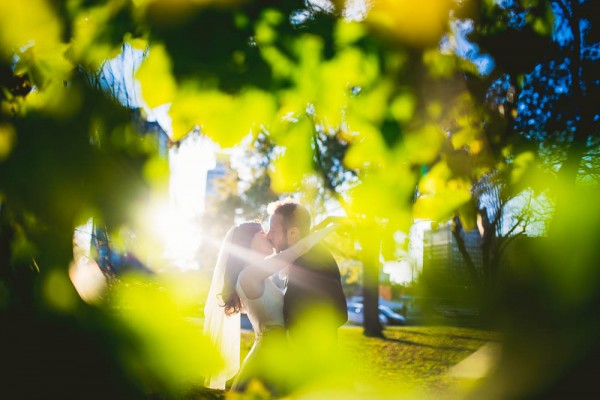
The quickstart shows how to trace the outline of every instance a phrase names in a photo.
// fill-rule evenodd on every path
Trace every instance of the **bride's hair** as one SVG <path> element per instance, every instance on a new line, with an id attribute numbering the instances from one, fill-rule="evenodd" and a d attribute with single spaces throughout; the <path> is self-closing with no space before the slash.
<path id="1" fill-rule="evenodd" d="M 224 282 L 221 294 L 224 304 L 225 314 L 229 316 L 240 312 L 242 307 L 240 299 L 235 289 L 236 284 L 240 273 L 246 265 L 247 261 L 235 253 L 235 246 L 246 248 L 250 248 L 251 243 L 256 233 L 262 229 L 261 223 L 255 222 L 245 222 L 233 228 L 233 234 L 231 240 L 231 244 L 233 245 L 233 249 L 229 251 L 225 267 Z"/>

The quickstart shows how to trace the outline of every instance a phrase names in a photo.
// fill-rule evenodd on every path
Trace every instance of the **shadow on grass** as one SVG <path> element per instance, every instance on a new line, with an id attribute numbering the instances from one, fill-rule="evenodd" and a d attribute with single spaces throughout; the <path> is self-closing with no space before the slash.
<path id="1" fill-rule="evenodd" d="M 439 350 L 443 350 L 461 352 L 468 352 L 473 351 L 473 349 L 460 347 L 436 346 L 422 343 L 414 342 L 407 340 L 386 337 L 382 340 L 393 342 L 414 346 L 424 347 L 427 348 Z"/>
<path id="2" fill-rule="evenodd" d="M 431 337 L 466 340 L 484 342 L 500 342 L 500 339 L 491 334 L 487 337 L 478 337 L 458 335 L 454 334 L 440 333 L 430 333 L 418 331 L 408 330 L 403 330 L 402 333 L 409 335 L 417 335 Z M 487 332 L 489 331 L 481 330 Z"/>
<path id="3" fill-rule="evenodd" d="M 479 338 L 471 337 L 456 335 L 445 335 L 445 337 L 457 339 L 469 340 L 476 341 L 486 342 L 490 342 L 501 343 L 500 339 L 496 338 Z"/>

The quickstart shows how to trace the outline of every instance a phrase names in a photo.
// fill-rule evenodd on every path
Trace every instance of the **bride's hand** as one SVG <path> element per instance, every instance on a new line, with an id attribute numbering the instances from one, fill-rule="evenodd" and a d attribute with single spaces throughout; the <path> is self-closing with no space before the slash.
<path id="1" fill-rule="evenodd" d="M 349 231 L 353 225 L 351 221 L 348 217 L 340 216 L 329 216 L 325 218 L 325 219 L 315 226 L 313 230 L 316 231 L 324 228 L 332 224 L 336 225 L 338 232 L 342 228 L 341 230 L 345 231 Z"/>

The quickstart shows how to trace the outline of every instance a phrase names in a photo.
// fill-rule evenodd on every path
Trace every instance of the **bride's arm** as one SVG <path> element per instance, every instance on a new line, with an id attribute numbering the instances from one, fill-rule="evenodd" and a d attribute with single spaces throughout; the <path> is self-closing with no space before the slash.
<path id="1" fill-rule="evenodd" d="M 287 263 L 290 263 L 306 253 L 314 246 L 341 226 L 337 223 L 333 223 L 323 228 L 317 230 L 311 233 L 307 236 L 301 239 L 295 244 L 289 248 L 279 253 L 274 254 L 266 258 L 266 262 L 272 259 L 279 259 Z"/>
<path id="2" fill-rule="evenodd" d="M 295 260 L 306 253 L 315 245 L 325 238 L 328 235 L 340 227 L 335 223 L 312 233 L 298 241 L 298 242 L 289 248 L 279 253 L 274 254 L 265 258 L 261 263 L 256 265 L 258 271 L 253 275 L 258 279 L 262 280 L 276 273 L 286 267 Z"/>

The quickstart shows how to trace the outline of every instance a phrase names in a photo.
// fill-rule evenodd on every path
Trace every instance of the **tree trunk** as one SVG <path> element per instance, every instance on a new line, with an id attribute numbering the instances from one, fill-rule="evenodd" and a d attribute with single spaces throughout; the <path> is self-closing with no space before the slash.
<path id="1" fill-rule="evenodd" d="M 383 328 L 379 320 L 379 313 L 378 309 L 379 297 L 379 279 L 380 263 L 379 259 L 381 242 L 379 234 L 374 232 L 378 228 L 373 228 L 369 229 L 365 229 L 365 233 L 373 233 L 373 235 L 364 236 L 362 241 L 363 249 L 363 308 L 364 315 L 363 326 L 364 329 L 363 334 L 368 337 L 384 337 L 383 332 Z"/>

